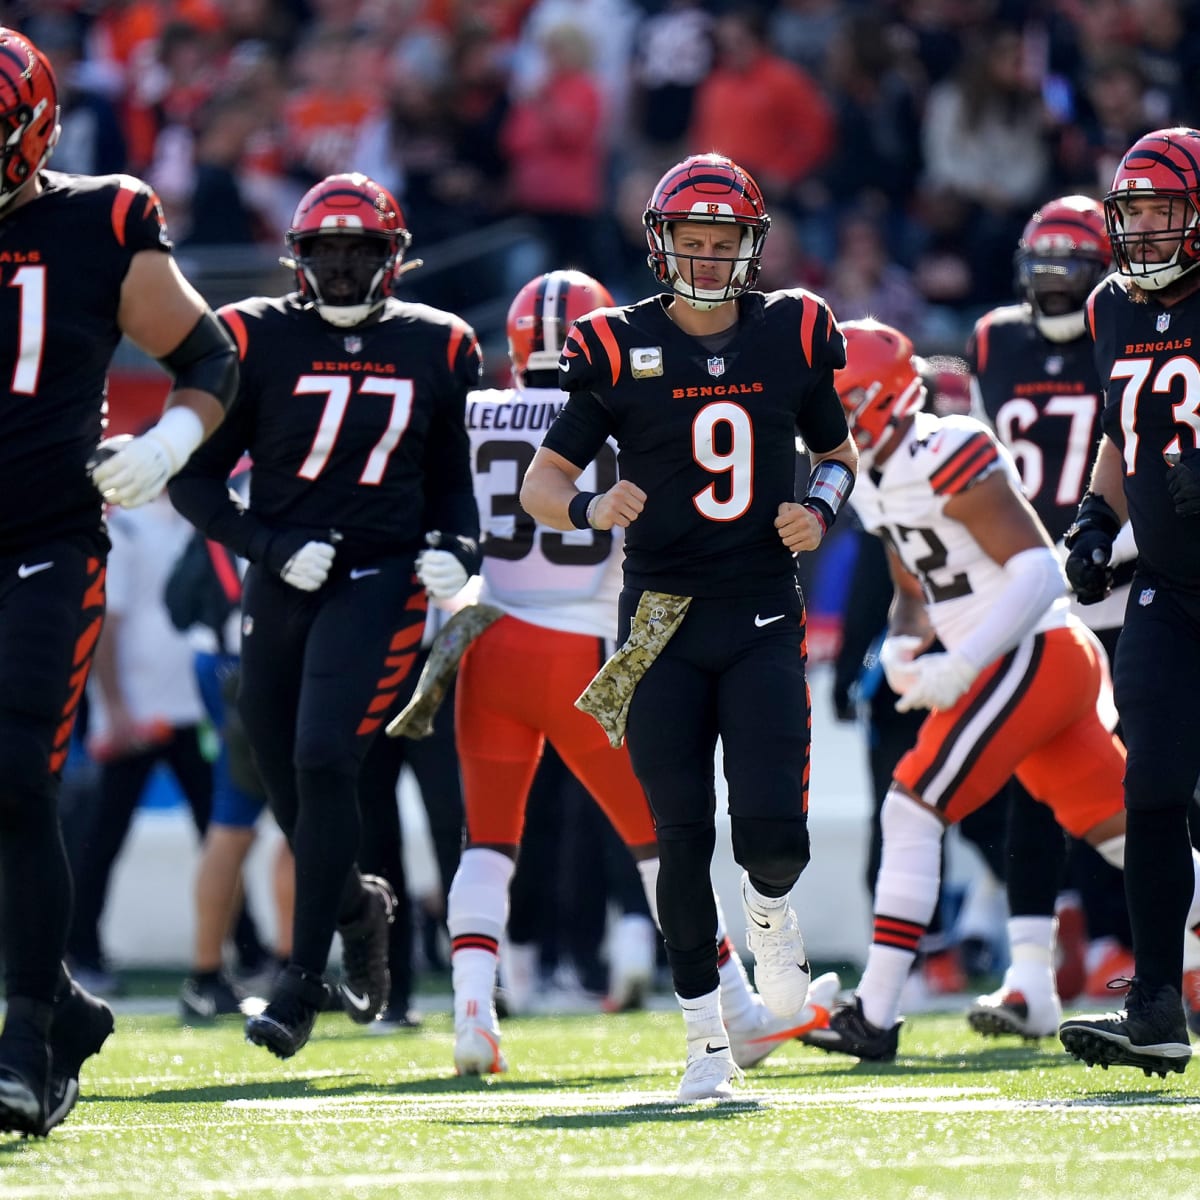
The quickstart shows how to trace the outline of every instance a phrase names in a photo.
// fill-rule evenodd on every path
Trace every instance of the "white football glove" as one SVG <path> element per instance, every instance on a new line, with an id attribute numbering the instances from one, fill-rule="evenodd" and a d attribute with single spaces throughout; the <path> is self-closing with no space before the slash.
<path id="1" fill-rule="evenodd" d="M 912 682 L 895 705 L 896 711 L 904 712 L 919 708 L 948 710 L 968 691 L 978 674 L 978 670 L 960 654 L 950 652 L 926 654 L 915 659 L 912 665 L 918 672 L 916 680 Z"/>
<path id="2" fill-rule="evenodd" d="M 914 662 L 916 655 L 925 644 L 925 639 L 915 635 L 889 634 L 880 647 L 878 658 L 889 686 L 895 692 L 902 695 L 916 682 L 920 673 Z"/>
<path id="3" fill-rule="evenodd" d="M 204 438 L 204 426 L 199 416 L 188 407 L 176 406 L 167 410 L 156 425 L 139 437 L 107 439 L 100 444 L 89 468 L 94 483 L 106 501 L 127 508 L 140 506 L 156 498 L 162 491 L 168 480 L 180 469 Z"/>
<path id="4" fill-rule="evenodd" d="M 457 557 L 448 551 L 435 549 L 427 549 L 418 554 L 415 564 L 418 577 L 433 600 L 445 600 L 455 595 L 467 584 L 468 572 Z"/>
<path id="5" fill-rule="evenodd" d="M 293 554 L 281 569 L 280 574 L 284 582 L 300 590 L 311 592 L 318 590 L 325 582 L 329 574 L 335 555 L 335 548 L 326 542 L 310 541 Z"/>

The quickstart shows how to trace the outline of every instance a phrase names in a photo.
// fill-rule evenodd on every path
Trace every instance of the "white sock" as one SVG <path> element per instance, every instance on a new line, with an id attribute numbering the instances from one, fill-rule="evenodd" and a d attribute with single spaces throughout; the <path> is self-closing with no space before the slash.
<path id="1" fill-rule="evenodd" d="M 656 855 L 655 857 L 637 862 L 637 868 L 641 878 L 643 887 L 652 918 L 657 928 L 661 929 L 658 914 L 657 889 L 660 861 Z"/>
<path id="2" fill-rule="evenodd" d="M 1016 990 L 1033 994 L 1053 994 L 1057 987 L 1053 961 L 1053 946 L 1056 921 L 1052 917 L 1026 916 L 1010 918 L 1007 924 L 1011 961 L 1004 978 L 1004 990 Z"/>
<path id="3" fill-rule="evenodd" d="M 764 895 L 755 888 L 749 879 L 748 872 L 742 874 L 742 893 L 744 906 L 748 911 L 767 920 L 774 929 L 782 925 L 786 917 L 789 896 L 772 897 Z"/>
<path id="4" fill-rule="evenodd" d="M 896 1022 L 899 1015 L 899 998 L 915 957 L 913 952 L 873 943 L 868 952 L 867 963 L 856 992 L 862 1002 L 863 1013 L 867 1020 L 880 1029 L 889 1030 Z"/>
<path id="5" fill-rule="evenodd" d="M 492 850 L 469 848 L 463 854 L 448 895 L 447 922 L 452 944 L 451 962 L 455 1022 L 491 1019 L 499 946 L 508 918 L 508 887 L 516 864 L 508 856 Z"/>
<path id="6" fill-rule="evenodd" d="M 722 1017 L 719 988 L 703 996 L 686 999 L 676 994 L 684 1020 L 690 1059 L 694 1048 L 699 1055 L 710 1053 L 707 1047 L 728 1046 L 728 1038 Z"/>

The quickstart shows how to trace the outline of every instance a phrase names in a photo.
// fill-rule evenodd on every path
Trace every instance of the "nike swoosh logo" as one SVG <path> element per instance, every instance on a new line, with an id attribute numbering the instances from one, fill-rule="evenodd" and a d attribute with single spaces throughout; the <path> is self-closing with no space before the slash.
<path id="1" fill-rule="evenodd" d="M 380 568 L 371 568 L 365 569 L 355 568 L 350 571 L 349 576 L 351 580 L 357 580 L 365 577 L 380 574 Z"/>
<path id="2" fill-rule="evenodd" d="M 338 987 L 344 999 L 358 1011 L 364 1013 L 369 1012 L 370 1002 L 369 997 L 356 994 L 353 990 L 343 983 Z"/>
<path id="3" fill-rule="evenodd" d="M 193 988 L 188 988 L 185 993 L 185 999 L 189 1006 L 199 1014 L 208 1017 L 216 1016 L 216 1002 L 212 997 L 199 992 Z"/>
<path id="4" fill-rule="evenodd" d="M 760 616 L 756 615 L 754 620 L 755 626 L 761 628 L 782 619 L 785 614 L 780 614 L 767 618 L 763 618 Z"/>
<path id="5" fill-rule="evenodd" d="M 27 565 L 23 563 L 18 567 L 17 573 L 19 578 L 23 580 L 43 571 L 49 569 L 54 565 L 53 561 L 48 561 L 31 565 Z"/>
<path id="6" fill-rule="evenodd" d="M 714 1047 L 710 1043 L 706 1043 L 706 1048 L 705 1046 L 706 1053 L 711 1054 L 719 1053 L 728 1050 L 729 1048 L 728 1044 Z"/>
<path id="7" fill-rule="evenodd" d="M 750 919 L 761 928 L 765 929 L 769 929 L 771 925 L 770 921 L 759 921 L 753 913 L 749 913 Z"/>

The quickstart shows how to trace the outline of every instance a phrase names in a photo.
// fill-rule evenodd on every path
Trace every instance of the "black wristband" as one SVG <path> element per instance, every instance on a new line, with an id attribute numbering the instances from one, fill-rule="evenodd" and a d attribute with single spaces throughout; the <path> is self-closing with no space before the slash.
<path id="1" fill-rule="evenodd" d="M 570 501 L 568 507 L 568 515 L 571 522 L 574 527 L 582 530 L 586 530 L 591 528 L 587 518 L 588 507 L 592 500 L 601 493 L 593 492 L 578 492 Z"/>
<path id="2" fill-rule="evenodd" d="M 1075 542 L 1081 534 L 1089 530 L 1097 530 L 1107 536 L 1111 542 L 1115 539 L 1121 527 L 1121 521 L 1117 514 L 1104 498 L 1098 494 L 1088 491 L 1081 501 L 1075 520 L 1064 536 L 1064 543 L 1068 550 L 1072 548 Z"/>

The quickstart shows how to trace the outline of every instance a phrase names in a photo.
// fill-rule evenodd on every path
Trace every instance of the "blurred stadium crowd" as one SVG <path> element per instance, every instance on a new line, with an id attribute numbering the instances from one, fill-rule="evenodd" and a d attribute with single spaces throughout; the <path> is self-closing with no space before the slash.
<path id="1" fill-rule="evenodd" d="M 1146 129 L 1197 121 L 1200 6 L 1188 0 L 780 0 L 756 4 L 715 0 L 46 0 L 0 3 L 5 23 L 24 30 L 51 55 L 66 91 L 63 134 L 54 167 L 89 173 L 128 171 L 151 180 L 164 201 L 171 229 L 199 286 L 223 250 L 242 247 L 241 263 L 269 263 L 300 194 L 329 172 L 361 169 L 398 195 L 420 256 L 450 245 L 462 248 L 413 285 L 416 297 L 474 318 L 486 346 L 501 336 L 503 306 L 478 307 L 489 295 L 506 299 L 537 270 L 574 265 L 603 280 L 620 302 L 648 292 L 641 214 L 654 179 L 681 154 L 716 149 L 746 166 L 762 184 L 774 221 L 760 286 L 812 285 L 843 320 L 870 314 L 911 332 L 920 351 L 958 353 L 975 316 L 1012 295 L 1012 254 L 1024 222 L 1042 201 L 1069 192 L 1103 195 L 1122 150 Z M 488 365 L 497 380 L 508 371 L 501 351 Z M 486 230 L 517 230 L 489 241 Z"/>

